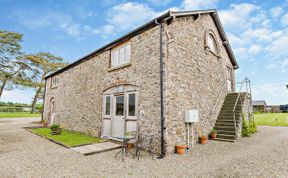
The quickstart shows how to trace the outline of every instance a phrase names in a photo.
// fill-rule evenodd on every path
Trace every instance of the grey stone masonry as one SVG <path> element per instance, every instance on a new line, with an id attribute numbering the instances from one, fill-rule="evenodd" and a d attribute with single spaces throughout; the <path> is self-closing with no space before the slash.
<path id="1" fill-rule="evenodd" d="M 129 39 L 131 47 L 131 59 L 129 63 L 119 68 L 111 68 L 111 53 L 110 48 L 92 56 L 84 62 L 77 65 L 54 76 L 59 78 L 59 83 L 57 87 L 51 89 L 51 77 L 46 79 L 46 87 L 43 119 L 47 121 L 51 120 L 52 101 L 54 101 L 54 122 L 58 123 L 65 128 L 90 134 L 98 137 L 103 136 L 103 104 L 103 96 L 107 93 L 125 92 L 134 89 L 137 93 L 136 113 L 137 117 L 137 129 L 141 135 L 154 135 L 153 148 L 156 153 L 160 153 L 160 75 L 159 48 L 160 29 L 158 25 L 145 30 Z M 193 145 L 198 139 L 198 133 L 209 133 L 214 125 L 228 92 L 227 81 L 227 68 L 231 69 L 231 87 L 233 92 L 235 88 L 234 67 L 224 45 L 219 31 L 211 15 L 207 13 L 196 17 L 194 16 L 176 17 L 163 24 L 164 95 L 165 128 L 165 151 L 172 154 L 176 143 L 187 143 L 187 132 L 184 117 L 185 110 L 199 110 L 199 122 L 187 125 L 191 131 L 189 135 L 190 141 L 188 145 Z M 217 48 L 217 53 L 211 51 L 207 46 L 206 38 L 208 30 L 213 32 Z"/>

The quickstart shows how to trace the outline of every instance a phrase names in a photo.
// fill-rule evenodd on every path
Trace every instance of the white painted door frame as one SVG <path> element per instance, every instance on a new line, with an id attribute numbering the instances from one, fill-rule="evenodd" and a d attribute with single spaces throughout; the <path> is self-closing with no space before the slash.
<path id="1" fill-rule="evenodd" d="M 137 124 L 137 92 L 135 91 L 129 91 L 129 92 L 109 94 L 103 95 L 103 109 L 102 128 L 102 132 L 101 136 L 105 138 L 114 139 L 119 136 L 123 136 L 126 132 L 127 131 L 136 131 Z M 129 94 L 135 94 L 134 98 L 135 98 L 134 104 L 135 106 L 135 116 L 129 116 Z M 118 107 L 118 113 L 116 113 L 117 109 L 116 105 L 117 103 L 116 99 L 117 97 L 119 101 L 121 97 L 122 99 L 122 106 L 124 107 L 122 113 L 120 113 L 120 109 Z M 109 95 L 110 97 L 110 115 L 105 115 L 106 110 L 105 105 L 106 107 L 106 100 Z"/>

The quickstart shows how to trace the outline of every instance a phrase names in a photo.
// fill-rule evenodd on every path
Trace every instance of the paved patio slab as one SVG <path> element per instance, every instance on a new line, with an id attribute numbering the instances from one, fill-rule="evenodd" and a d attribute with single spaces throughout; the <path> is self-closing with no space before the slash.
<path id="1" fill-rule="evenodd" d="M 76 147 L 71 148 L 71 149 L 80 153 L 84 155 L 87 155 L 97 153 L 103 152 L 119 148 L 121 148 L 121 145 L 115 143 L 109 142 L 102 142 L 104 143 L 99 143 L 88 145 Z"/>

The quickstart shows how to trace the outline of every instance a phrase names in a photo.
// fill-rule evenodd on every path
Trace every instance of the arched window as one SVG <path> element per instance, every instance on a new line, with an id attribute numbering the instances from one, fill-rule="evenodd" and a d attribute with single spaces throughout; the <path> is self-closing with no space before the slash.
<path id="1" fill-rule="evenodd" d="M 216 54 L 217 54 L 217 47 L 216 42 L 212 34 L 209 34 L 208 36 L 208 40 L 207 45 L 210 50 Z"/>
<path id="2" fill-rule="evenodd" d="M 210 29 L 208 30 L 206 30 L 205 37 L 205 48 L 213 53 L 218 56 L 219 54 L 219 50 L 216 36 L 214 32 Z"/>

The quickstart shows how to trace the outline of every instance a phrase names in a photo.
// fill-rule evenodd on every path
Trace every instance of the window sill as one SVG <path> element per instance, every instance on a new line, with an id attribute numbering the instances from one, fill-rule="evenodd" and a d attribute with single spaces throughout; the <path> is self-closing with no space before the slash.
<path id="1" fill-rule="evenodd" d="M 131 66 L 131 62 L 125 64 L 123 64 L 119 66 L 113 67 L 109 69 L 108 68 L 108 72 L 109 72 L 121 69 L 126 67 Z"/>
<path id="2" fill-rule="evenodd" d="M 49 88 L 53 89 L 55 89 L 59 86 L 54 86 L 52 87 L 52 86 Z"/>
<path id="3" fill-rule="evenodd" d="M 222 57 L 218 54 L 217 54 L 214 52 L 208 47 L 206 47 L 206 54 L 211 53 L 218 58 L 220 58 Z"/>

